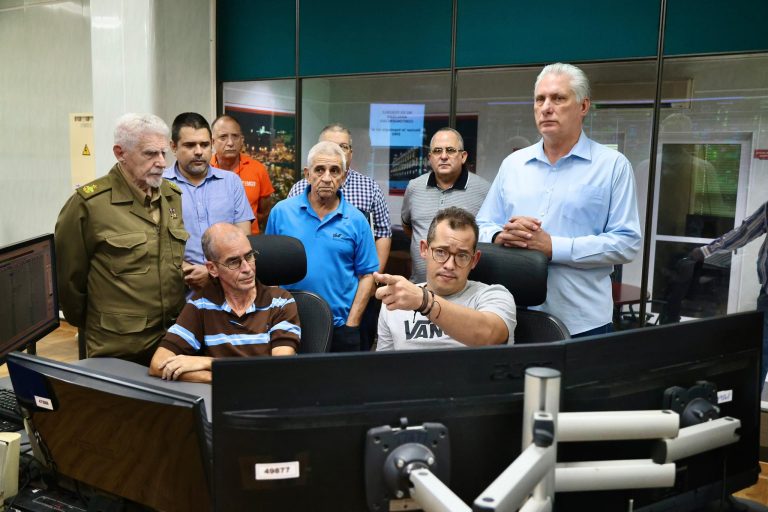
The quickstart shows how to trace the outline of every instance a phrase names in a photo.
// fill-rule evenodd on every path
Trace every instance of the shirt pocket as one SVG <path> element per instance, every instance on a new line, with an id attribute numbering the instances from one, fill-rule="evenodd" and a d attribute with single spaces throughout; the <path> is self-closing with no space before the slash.
<path id="1" fill-rule="evenodd" d="M 173 262 L 178 269 L 182 265 L 186 241 L 188 240 L 189 236 L 188 232 L 181 228 L 168 228 L 170 235 L 170 243 L 173 260 Z"/>
<path id="2" fill-rule="evenodd" d="M 146 274 L 149 270 L 149 259 L 147 243 L 148 238 L 146 232 L 133 232 L 116 235 L 106 237 L 107 251 L 109 255 L 111 273 L 116 276 L 135 274 Z"/>
<path id="3" fill-rule="evenodd" d="M 125 334 L 142 332 L 147 327 L 147 317 L 139 315 L 131 315 L 116 313 L 101 313 L 100 318 L 100 326 L 104 329 L 108 331 L 120 334 Z"/>
<path id="4" fill-rule="evenodd" d="M 570 221 L 571 224 L 583 228 L 588 228 L 588 233 L 597 233 L 602 232 L 605 217 L 607 213 L 609 202 L 608 197 L 604 197 L 604 188 L 591 185 L 584 185 L 580 184 L 568 186 L 568 192 L 563 205 L 563 216 Z"/>

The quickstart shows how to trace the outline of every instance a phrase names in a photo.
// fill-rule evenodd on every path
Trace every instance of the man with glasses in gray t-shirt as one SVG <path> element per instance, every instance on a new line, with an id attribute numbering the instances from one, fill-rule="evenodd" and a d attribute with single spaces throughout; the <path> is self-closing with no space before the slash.
<path id="1" fill-rule="evenodd" d="M 383 302 L 379 318 L 377 351 L 393 350 L 447 348 L 512 343 L 516 324 L 516 311 L 513 297 L 507 289 L 500 285 L 490 285 L 468 280 L 469 271 L 479 262 L 480 252 L 476 250 L 478 227 L 472 214 L 460 208 L 450 207 L 437 213 L 429 228 L 426 240 L 419 240 L 420 256 L 426 267 L 426 282 L 421 286 L 408 281 L 405 277 L 374 273 L 374 279 L 380 285 L 375 296 Z"/>

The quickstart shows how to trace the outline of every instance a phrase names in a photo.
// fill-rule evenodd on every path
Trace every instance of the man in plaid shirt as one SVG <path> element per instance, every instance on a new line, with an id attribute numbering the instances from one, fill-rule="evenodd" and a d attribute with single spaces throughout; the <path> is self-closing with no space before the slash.
<path id="1" fill-rule="evenodd" d="M 362 212 L 371 224 L 379 263 L 379 272 L 384 272 L 390 251 L 392 231 L 388 206 L 384 194 L 376 181 L 350 168 L 350 164 L 353 152 L 351 132 L 341 124 L 334 123 L 327 126 L 320 133 L 319 142 L 326 141 L 335 142 L 341 147 L 345 154 L 347 168 L 347 176 L 342 188 L 345 199 Z M 368 303 L 361 325 L 361 336 L 365 349 L 371 346 L 376 330 L 380 302 L 372 298 Z M 303 194 L 308 184 L 307 179 L 300 179 L 290 190 L 288 197 Z"/>

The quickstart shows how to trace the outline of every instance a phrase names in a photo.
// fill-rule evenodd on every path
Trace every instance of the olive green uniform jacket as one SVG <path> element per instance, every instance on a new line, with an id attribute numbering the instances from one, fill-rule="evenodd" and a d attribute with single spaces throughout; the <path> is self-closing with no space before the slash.
<path id="1" fill-rule="evenodd" d="M 84 330 L 88 357 L 118 357 L 147 364 L 164 333 L 173 324 L 185 301 L 185 287 L 181 268 L 187 234 L 183 225 L 180 189 L 164 179 L 160 189 L 160 221 L 156 223 L 143 204 L 136 198 L 116 164 L 107 175 L 79 188 L 67 202 L 60 213 L 55 230 L 57 274 L 60 304 L 67 322 Z"/>

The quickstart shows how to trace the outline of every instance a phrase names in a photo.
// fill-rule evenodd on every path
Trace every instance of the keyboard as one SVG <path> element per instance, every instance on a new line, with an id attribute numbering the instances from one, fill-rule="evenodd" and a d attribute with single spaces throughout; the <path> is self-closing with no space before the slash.
<path id="1" fill-rule="evenodd" d="M 6 432 L 23 430 L 23 420 L 14 391 L 9 389 L 0 389 L 0 432 Z"/>

